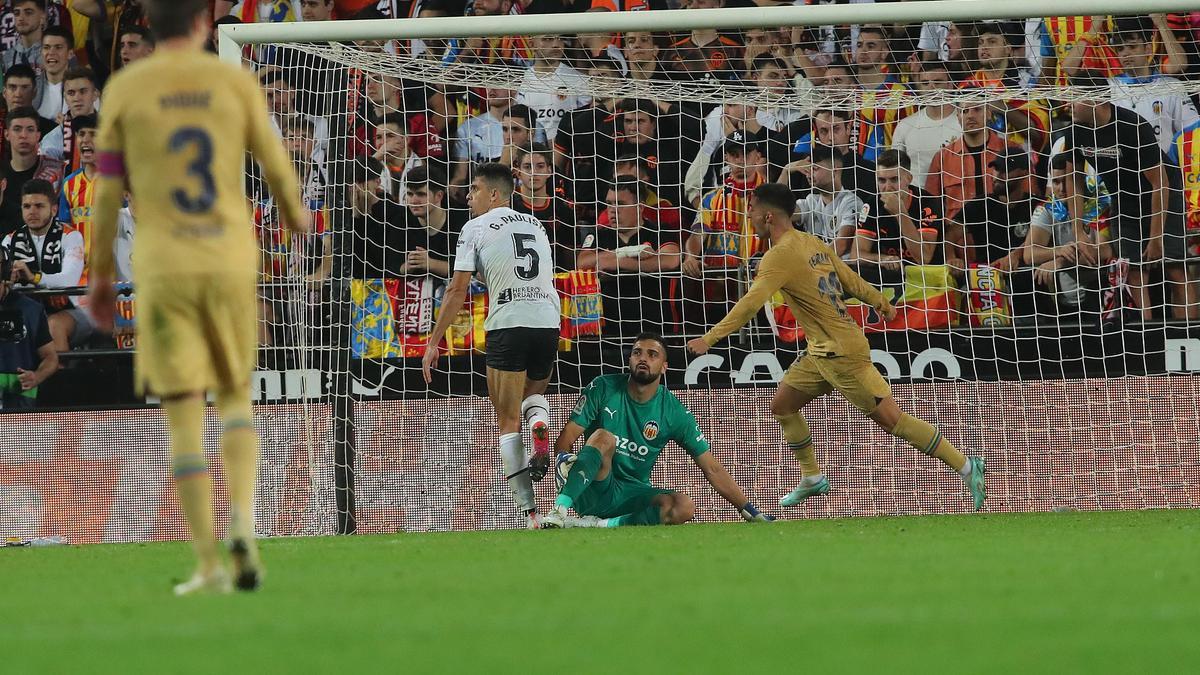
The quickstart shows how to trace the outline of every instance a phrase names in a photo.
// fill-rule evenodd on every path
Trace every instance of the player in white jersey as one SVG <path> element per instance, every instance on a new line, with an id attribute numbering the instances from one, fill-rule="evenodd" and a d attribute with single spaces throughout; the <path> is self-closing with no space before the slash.
<path id="1" fill-rule="evenodd" d="M 509 208 L 515 187 L 511 169 L 497 162 L 479 165 L 467 199 L 473 217 L 462 229 L 453 267 L 453 276 L 445 293 L 440 314 L 423 358 L 423 373 L 428 384 L 439 357 L 439 344 L 465 298 L 472 276 L 478 275 L 488 288 L 490 303 L 485 323 L 488 394 L 496 413 L 502 466 L 517 508 L 527 517 L 527 526 L 534 530 L 540 526 L 531 482 L 544 476 L 549 463 L 549 405 L 544 395 L 557 354 L 560 323 L 560 301 L 553 283 L 553 264 L 550 243 L 540 220 Z M 521 418 L 529 422 L 534 451 L 532 460 L 527 463 L 521 436 Z"/>
<path id="2" fill-rule="evenodd" d="M 1110 38 L 1121 62 L 1123 73 L 1109 79 L 1115 105 L 1133 110 L 1150 123 L 1164 152 L 1169 152 L 1178 133 L 1192 124 L 1200 121 L 1200 115 L 1178 79 L 1162 74 L 1156 64 L 1155 46 L 1141 21 L 1121 19 Z M 1163 40 L 1175 40 L 1165 22 L 1159 33 Z M 1182 58 L 1182 49 L 1168 49 L 1168 54 L 1175 53 L 1177 59 Z"/>

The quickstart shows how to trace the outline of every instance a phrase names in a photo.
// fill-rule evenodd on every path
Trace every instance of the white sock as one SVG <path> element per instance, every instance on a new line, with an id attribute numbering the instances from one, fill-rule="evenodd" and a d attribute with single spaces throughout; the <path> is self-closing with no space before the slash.
<path id="1" fill-rule="evenodd" d="M 967 479 L 970 477 L 973 467 L 972 460 L 969 456 L 966 462 L 963 467 L 960 471 L 960 475 L 965 479 Z"/>
<path id="2" fill-rule="evenodd" d="M 819 473 L 811 476 L 805 476 L 801 481 L 803 485 L 808 486 L 812 486 L 817 484 L 824 479 L 823 473 Z"/>
<path id="3" fill-rule="evenodd" d="M 535 503 L 532 482 L 528 471 L 521 471 L 526 467 L 527 462 L 521 440 L 520 432 L 500 435 L 499 441 L 503 472 L 512 491 L 513 500 L 519 511 L 523 513 L 535 508 Z"/>
<path id="4" fill-rule="evenodd" d="M 539 421 L 549 424 L 549 404 L 547 399 L 541 394 L 535 394 L 528 397 L 522 402 L 521 409 L 522 417 L 531 429 L 534 423 Z"/>

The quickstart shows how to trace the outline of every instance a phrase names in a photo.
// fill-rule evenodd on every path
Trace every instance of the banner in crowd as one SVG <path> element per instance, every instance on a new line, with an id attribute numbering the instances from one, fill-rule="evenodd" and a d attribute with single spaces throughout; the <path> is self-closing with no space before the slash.
<path id="1" fill-rule="evenodd" d="M 988 465 L 988 512 L 1200 507 L 1200 421 L 1195 414 L 1200 376 L 1022 382 L 939 382 L 894 386 L 895 396 L 904 410 L 937 423 L 939 430 L 968 452 L 985 454 Z M 167 428 L 161 410 L 17 414 L 5 418 L 6 433 L 0 440 L 0 537 L 61 536 L 73 544 L 183 539 L 187 533 L 170 478 Z M 522 525 L 500 472 L 493 411 L 485 398 L 467 397 L 360 403 L 353 412 L 358 457 L 355 478 L 359 533 L 514 528 Z M 878 429 L 840 397 L 823 397 L 806 409 L 820 460 L 834 488 L 829 495 L 787 511 L 768 505 L 768 512 L 786 519 L 969 512 L 971 503 L 960 479 L 945 467 Z M 258 405 L 255 421 L 263 446 L 256 517 L 259 533 L 268 536 L 332 534 L 336 524 L 331 410 L 330 406 Z M 679 399 L 696 415 L 717 456 L 756 504 L 772 505 L 800 479 L 800 472 L 769 412 L 770 389 L 718 388 L 678 391 Z M 739 521 L 736 511 L 713 491 L 689 458 L 674 445 L 661 454 L 652 482 L 685 492 L 695 500 L 697 521 Z M 220 479 L 219 421 L 209 410 L 203 443 L 214 475 L 219 537 L 227 527 L 226 490 Z M 575 401 L 575 395 L 550 395 L 553 427 L 560 428 Z M 547 509 L 553 498 L 553 480 L 536 484 L 538 504 Z"/>
<path id="2" fill-rule="evenodd" d="M 384 279 L 351 281 L 351 341 L 353 357 L 374 359 L 398 357 L 419 358 L 424 354 L 430 333 L 441 311 L 445 287 L 429 276 Z M 554 282 L 562 303 L 560 350 L 569 351 L 578 337 L 600 335 L 601 326 L 601 306 L 599 280 L 595 271 L 575 271 L 555 274 Z M 441 346 L 446 353 L 453 354 L 471 350 L 484 353 L 486 343 L 484 326 L 489 300 L 486 286 L 473 280 L 466 299 Z"/>

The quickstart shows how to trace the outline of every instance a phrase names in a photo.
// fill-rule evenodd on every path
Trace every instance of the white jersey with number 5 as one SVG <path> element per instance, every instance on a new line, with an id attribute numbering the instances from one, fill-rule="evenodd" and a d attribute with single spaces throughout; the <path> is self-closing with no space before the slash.
<path id="1" fill-rule="evenodd" d="M 453 267 L 455 272 L 475 272 L 488 287 L 489 310 L 485 325 L 487 331 L 516 327 L 535 328 L 558 328 L 560 324 L 560 300 L 553 283 L 553 262 L 550 244 L 543 225 L 537 218 L 506 207 L 498 207 L 466 223 L 461 233 Z"/>

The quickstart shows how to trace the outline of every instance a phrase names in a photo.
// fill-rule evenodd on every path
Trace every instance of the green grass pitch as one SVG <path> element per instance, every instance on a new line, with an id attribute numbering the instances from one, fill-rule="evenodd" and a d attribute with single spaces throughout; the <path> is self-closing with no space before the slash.
<path id="1" fill-rule="evenodd" d="M 725 673 L 785 672 L 1064 673 L 1198 672 L 1200 654 L 1200 511 L 1152 511 L 919 517 L 534 532 L 521 531 L 267 540 L 263 545 L 269 573 L 264 588 L 256 594 L 176 599 L 169 594 L 169 581 L 189 571 L 191 550 L 183 543 L 0 550 L 2 673 L 118 673 L 484 672 Z"/>

